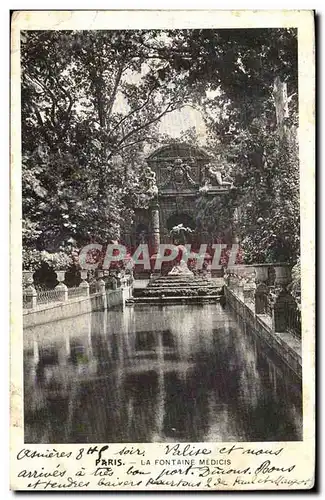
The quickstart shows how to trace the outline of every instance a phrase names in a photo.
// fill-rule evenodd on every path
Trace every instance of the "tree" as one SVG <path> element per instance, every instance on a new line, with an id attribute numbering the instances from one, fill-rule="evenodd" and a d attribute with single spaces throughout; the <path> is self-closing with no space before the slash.
<path id="1" fill-rule="evenodd" d="M 155 193 L 154 178 L 149 176 L 146 164 L 141 154 L 144 144 L 154 139 L 159 119 L 182 105 L 186 90 L 176 82 L 172 85 L 164 79 L 165 61 L 157 58 L 151 46 L 151 41 L 163 46 L 160 32 L 138 31 L 83 31 L 79 32 L 47 31 L 30 31 L 22 33 L 22 121 L 23 169 L 23 211 L 24 225 L 23 242 L 26 249 L 58 251 L 66 248 L 69 241 L 78 246 L 94 238 L 100 241 L 119 238 L 121 221 L 126 225 L 131 223 L 134 209 L 140 205 L 144 208 Z"/>
<path id="2" fill-rule="evenodd" d="M 198 100 L 205 111 L 205 120 L 209 134 L 208 148 L 219 162 L 223 164 L 234 179 L 236 188 L 227 199 L 209 199 L 203 196 L 198 201 L 198 220 L 215 238 L 232 229 L 240 235 L 246 262 L 257 262 L 283 260 L 295 262 L 299 254 L 299 166 L 296 133 L 298 119 L 297 110 L 297 44 L 296 29 L 273 29 L 263 30 L 243 30 L 197 31 L 183 33 L 188 53 L 195 51 L 197 55 L 188 68 L 188 79 L 193 82 L 197 77 L 206 82 L 206 88 L 213 92 Z M 236 222 L 231 215 L 236 210 L 240 217 Z"/>
<path id="3" fill-rule="evenodd" d="M 256 135 L 248 138 L 245 146 L 241 143 L 241 150 L 247 157 L 246 165 L 242 162 L 242 173 L 238 176 L 239 196 L 240 215 L 237 230 L 241 237 L 241 243 L 245 252 L 246 262 L 275 262 L 279 261 L 296 262 L 299 255 L 300 239 L 299 241 L 300 225 L 299 185 L 299 166 L 297 145 L 286 137 L 281 137 L 280 131 L 268 132 L 261 127 Z M 265 157 L 264 161 L 255 163 L 247 152 L 251 148 L 250 142 L 253 138 L 255 147 L 260 143 L 263 148 Z"/>
<path id="4" fill-rule="evenodd" d="M 297 246 L 297 162 L 294 158 L 294 131 L 297 120 L 297 39 L 294 29 L 234 29 L 226 30 L 49 31 L 30 31 L 22 33 L 22 107 L 24 248 L 56 251 L 84 244 L 95 238 L 102 242 L 120 237 L 120 225 L 131 225 L 136 206 L 146 207 L 156 191 L 154 179 L 143 158 L 143 145 L 157 141 L 157 127 L 162 116 L 187 104 L 203 110 L 209 133 L 209 148 L 230 170 L 238 187 L 237 196 L 232 196 L 227 204 L 219 207 L 203 198 L 199 202 L 199 223 L 204 226 L 209 213 L 216 210 L 220 217 L 212 229 L 215 234 L 225 231 L 224 223 L 235 206 L 244 206 L 249 196 L 254 210 L 242 210 L 241 233 L 249 259 L 268 259 L 263 245 L 270 245 L 270 238 L 257 237 L 262 219 L 267 227 L 262 229 L 281 235 L 281 210 L 285 207 L 285 219 L 288 223 L 288 253 L 293 260 Z M 259 257 L 248 250 L 258 244 Z M 284 248 L 284 239 L 279 243 L 272 241 L 275 247 Z M 295 207 L 287 206 L 285 199 L 292 199 Z M 252 243 L 248 236 L 253 230 L 256 234 Z M 276 184 L 276 175 L 281 175 L 282 183 Z"/>

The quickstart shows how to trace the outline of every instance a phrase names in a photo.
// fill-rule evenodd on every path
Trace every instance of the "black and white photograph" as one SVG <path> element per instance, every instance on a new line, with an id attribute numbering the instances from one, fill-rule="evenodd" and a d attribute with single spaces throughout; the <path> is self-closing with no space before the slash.
<path id="1" fill-rule="evenodd" d="M 230 488 L 254 477 L 279 477 L 277 488 L 293 477 L 295 465 L 281 461 L 281 442 L 291 447 L 304 441 L 305 410 L 303 392 L 304 335 L 313 335 L 311 323 L 304 323 L 302 285 L 302 199 L 303 193 L 300 140 L 301 120 L 297 25 L 262 27 L 183 27 L 155 28 L 115 28 L 65 29 L 64 22 L 50 29 L 19 29 L 21 148 L 21 222 L 22 366 L 22 444 L 17 459 L 33 458 L 32 450 L 41 449 L 58 457 L 59 445 L 79 445 L 80 457 L 88 451 L 102 468 L 123 465 L 119 455 L 135 454 L 145 471 L 136 470 L 131 456 L 127 473 L 144 485 L 188 487 L 196 477 L 210 477 L 196 481 L 197 489 L 209 488 L 215 475 L 237 474 L 235 483 L 223 483 Z M 251 469 L 237 466 L 230 453 L 242 449 L 249 442 L 251 455 L 266 454 Z M 42 475 L 25 473 L 27 489 L 53 489 L 65 486 L 46 486 Z M 177 457 L 192 469 L 176 480 L 167 459 Z M 140 451 L 143 444 L 162 444 L 163 455 L 155 461 Z M 228 443 L 228 457 L 208 452 L 208 444 Z M 148 476 L 144 465 L 164 465 L 164 473 Z M 292 485 L 307 488 L 308 479 L 295 476 Z M 115 457 L 107 452 L 113 443 L 121 445 Z M 202 454 L 212 461 L 195 462 Z M 101 479 L 99 486 L 115 486 Z M 74 487 L 83 488 L 74 477 Z"/>

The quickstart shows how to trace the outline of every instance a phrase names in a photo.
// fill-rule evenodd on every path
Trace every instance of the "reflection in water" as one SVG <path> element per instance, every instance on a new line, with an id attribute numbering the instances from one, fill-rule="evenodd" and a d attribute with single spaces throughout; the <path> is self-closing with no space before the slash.
<path id="1" fill-rule="evenodd" d="M 242 324 L 238 325 L 227 311 L 213 304 L 201 306 L 136 307 L 123 310 L 95 313 L 26 330 L 24 334 L 25 443 L 140 442 L 265 441 L 286 441 L 302 439 L 301 383 L 281 361 Z"/>

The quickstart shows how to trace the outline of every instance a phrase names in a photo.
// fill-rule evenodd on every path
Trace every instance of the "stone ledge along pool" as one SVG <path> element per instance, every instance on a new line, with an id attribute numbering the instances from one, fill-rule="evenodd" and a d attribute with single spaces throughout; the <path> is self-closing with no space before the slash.
<path id="1" fill-rule="evenodd" d="M 24 422 L 26 443 L 181 442 L 272 441 L 302 441 L 302 412 L 301 381 L 245 324 L 238 324 L 231 312 L 217 304 L 170 305 L 166 306 L 140 305 L 101 312 L 95 312 L 26 329 L 24 333 Z"/>

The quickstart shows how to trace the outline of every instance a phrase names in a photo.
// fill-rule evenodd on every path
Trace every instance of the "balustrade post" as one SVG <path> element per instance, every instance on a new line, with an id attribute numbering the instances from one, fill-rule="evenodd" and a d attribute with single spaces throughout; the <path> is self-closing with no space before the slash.
<path id="1" fill-rule="evenodd" d="M 34 283 L 32 284 L 30 284 L 26 289 L 24 293 L 25 297 L 27 297 L 27 301 L 29 308 L 33 308 L 36 307 L 37 303 L 37 292 L 35 288 Z"/>
<path id="2" fill-rule="evenodd" d="M 291 294 L 283 288 L 275 298 L 274 302 L 273 323 L 273 330 L 277 333 L 282 333 L 287 331 L 290 327 L 290 315 L 292 315 L 292 311 L 296 311 L 297 305 L 295 300 Z"/>
<path id="3" fill-rule="evenodd" d="M 97 289 L 99 293 L 104 294 L 105 292 L 105 281 L 101 278 L 97 280 Z"/>
<path id="4" fill-rule="evenodd" d="M 255 292 L 256 288 L 255 275 L 255 270 L 253 270 L 253 272 L 247 274 L 247 276 L 244 284 L 243 293 L 243 298 L 245 303 L 250 302 L 255 302 Z"/>
<path id="5" fill-rule="evenodd" d="M 243 278 L 239 278 L 238 283 L 238 297 L 244 300 L 244 282 Z"/>
<path id="6" fill-rule="evenodd" d="M 65 275 L 65 271 L 56 271 L 57 281 L 58 279 L 59 283 L 54 289 L 60 292 L 60 297 L 62 301 L 67 301 L 68 299 L 68 289 L 66 285 L 64 283 Z"/>
<path id="7" fill-rule="evenodd" d="M 266 284 L 264 283 L 259 283 L 255 291 L 255 314 L 267 314 L 268 306 L 268 302 L 269 290 Z"/>
<path id="8" fill-rule="evenodd" d="M 104 274 L 103 270 L 97 270 L 97 288 L 99 293 L 101 294 L 102 302 L 103 309 L 107 310 L 107 302 L 106 289 L 105 282 L 103 279 Z"/>
<path id="9" fill-rule="evenodd" d="M 88 276 L 88 271 L 86 270 L 82 270 L 80 271 L 81 279 L 82 280 L 79 286 L 79 288 L 81 288 L 82 289 L 85 296 L 89 296 L 89 283 L 86 281 Z"/>
<path id="10" fill-rule="evenodd" d="M 36 307 L 37 303 L 37 292 L 35 288 L 34 281 L 33 277 L 34 271 L 23 271 L 23 296 L 26 298 L 27 308 L 32 308 Z"/>

